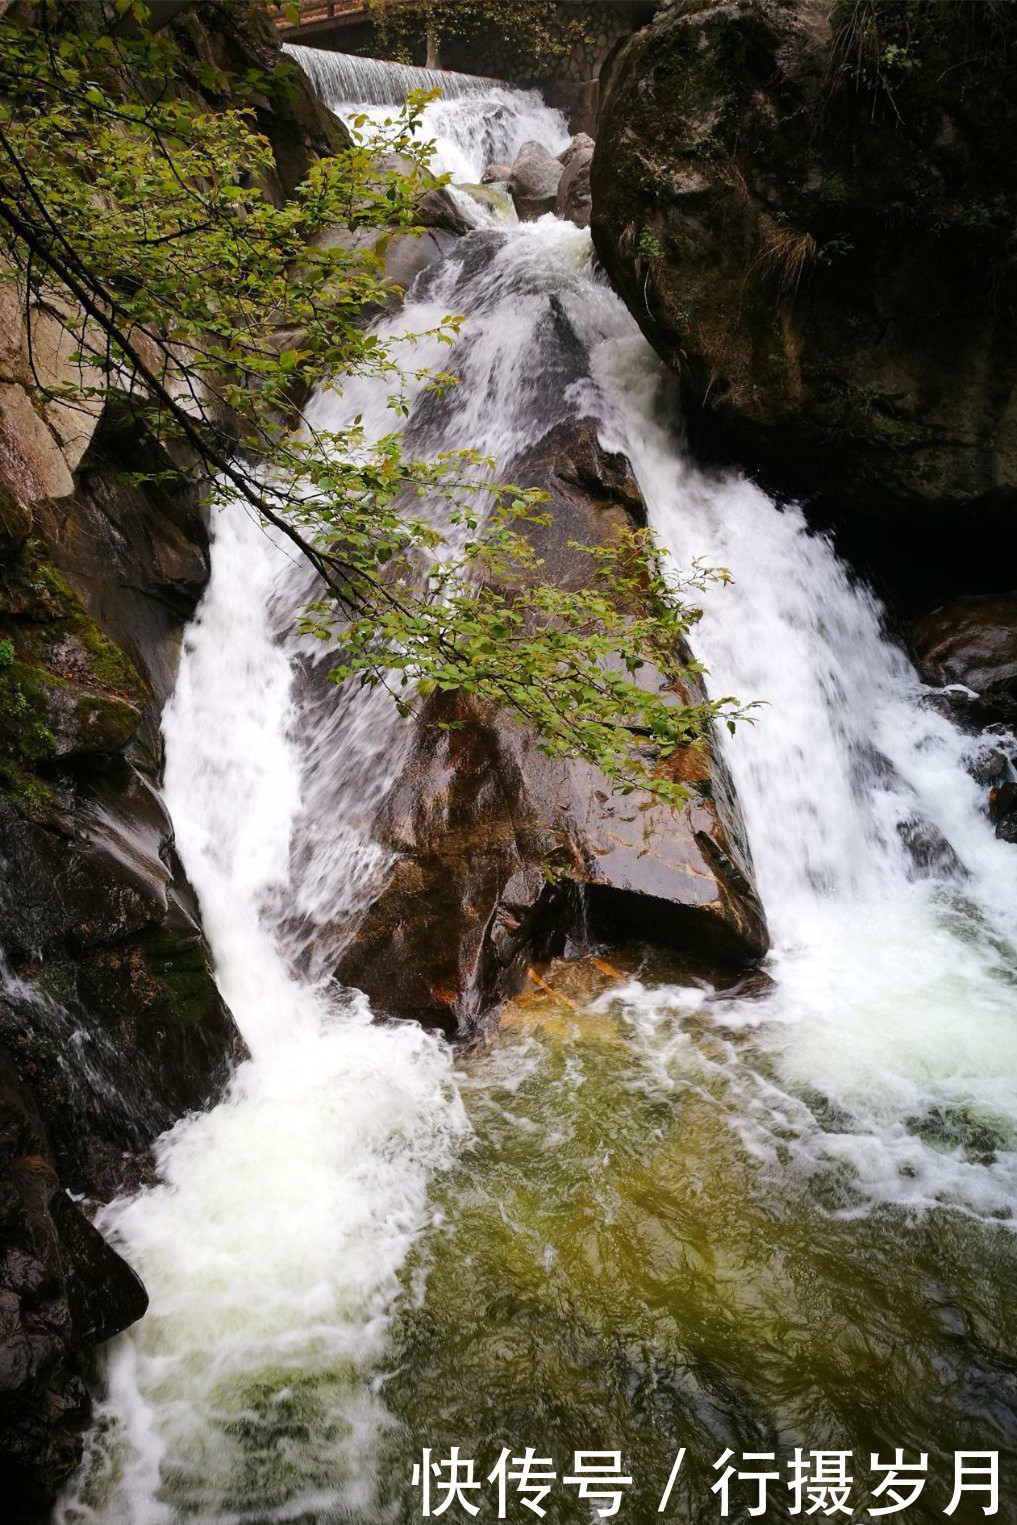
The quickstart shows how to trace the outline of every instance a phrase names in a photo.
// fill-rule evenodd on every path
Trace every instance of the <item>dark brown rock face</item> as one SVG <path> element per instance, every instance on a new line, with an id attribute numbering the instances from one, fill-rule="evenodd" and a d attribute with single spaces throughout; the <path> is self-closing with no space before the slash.
<path id="1" fill-rule="evenodd" d="M 155 784 L 159 714 L 172 684 L 180 632 L 207 575 L 207 535 L 195 498 L 161 489 L 142 490 L 121 478 L 148 451 L 147 467 L 160 465 L 154 444 L 133 430 L 115 398 L 103 414 L 68 498 L 34 504 L 36 532 L 0 565 L 0 944 L 6 963 L 7 998 L 0 1015 L 0 1031 L 42 1114 L 65 1185 L 103 1199 L 118 1189 L 133 1158 L 186 1111 L 206 1104 L 222 1087 L 242 1044 L 214 986 L 190 888 L 174 851 L 172 829 Z"/>
<path id="2" fill-rule="evenodd" d="M 990 817 L 994 823 L 997 837 L 1004 841 L 1017 845 L 1017 783 L 1008 781 L 990 790 L 989 807 Z"/>
<path id="3" fill-rule="evenodd" d="M 960 683 L 978 695 L 975 705 L 982 719 L 1017 724 L 1017 593 L 1005 595 L 963 596 L 923 617 L 914 627 L 911 639 L 923 679 L 938 688 Z"/>
<path id="4" fill-rule="evenodd" d="M 114 1335 L 143 1315 L 148 1301 L 139 1279 L 82 1215 L 59 1185 L 39 1116 L 7 1053 L 0 1047 L 0 1417 L 0 1486 L 6 1519 L 29 1522 L 44 1521 L 55 1493 L 80 1456 L 81 1434 L 90 1414 L 86 1392 L 78 1372 L 79 1352 Z"/>
<path id="5" fill-rule="evenodd" d="M 285 200 L 304 178 L 315 159 L 333 153 L 350 141 L 344 125 L 319 100 L 299 66 L 281 52 L 278 32 L 266 8 L 245 0 L 203 0 L 203 4 L 186 6 L 171 20 L 170 29 L 185 61 L 192 59 L 207 71 L 193 77 L 193 94 L 213 107 L 252 109 L 258 129 L 270 140 L 276 170 L 267 188 L 274 200 Z M 209 89 L 208 66 L 215 71 L 222 85 L 218 96 Z"/>
<path id="6" fill-rule="evenodd" d="M 982 562 L 1001 554 L 990 527 L 1011 525 L 1017 492 L 1017 380 L 1012 233 L 1017 207 L 1015 50 L 1017 19 L 1011 8 L 986 5 L 853 5 L 824 0 L 678 0 L 628 42 L 615 67 L 599 122 L 593 170 L 593 235 L 602 260 L 650 342 L 681 375 L 691 423 L 704 447 L 764 470 L 782 489 L 821 493 L 846 518 L 903 523 L 960 549 L 966 534 L 979 530 Z"/>
<path id="7" fill-rule="evenodd" d="M 76 472 L 73 498 L 41 503 L 35 512 L 55 565 L 104 634 L 128 658 L 148 694 L 141 704 L 141 738 L 154 758 L 159 752 L 158 716 L 173 689 L 182 627 L 193 613 L 209 574 L 209 542 L 198 488 L 181 475 L 173 484 L 174 461 L 140 421 L 125 397 L 115 393 L 109 396 L 97 427 Z M 126 476 L 156 469 L 166 474 L 165 482 L 132 484 Z"/>
<path id="8" fill-rule="evenodd" d="M 716 757 L 693 747 L 675 761 L 679 776 L 692 786 L 690 802 L 677 814 L 641 795 L 618 797 L 605 777 L 588 765 L 554 761 L 539 751 L 534 734 L 499 713 L 454 696 L 435 696 L 421 717 L 412 754 L 384 810 L 378 833 L 398 857 L 384 890 L 364 917 L 339 966 L 340 978 L 368 992 L 377 1011 L 418 1019 L 458 1036 L 470 1033 L 485 1013 L 520 987 L 527 963 L 561 951 L 569 934 L 608 942 L 644 939 L 688 951 L 719 979 L 741 972 L 767 950 L 767 935 L 726 779 Z M 604 544 L 620 528 L 645 519 L 645 509 L 625 457 L 603 452 L 591 420 L 560 424 L 506 471 L 519 486 L 542 486 L 552 495 L 551 523 L 532 530 L 548 578 L 575 587 L 584 576 L 584 560 L 568 543 Z M 458 729 L 438 729 L 453 720 Z"/>
<path id="9" fill-rule="evenodd" d="M 7 997 L 0 1009 L 0 1031 L 44 1118 L 64 1184 L 105 1199 L 133 1178 L 133 1160 L 182 1114 L 209 1104 L 222 1090 L 243 1045 L 212 980 L 192 894 L 174 852 L 171 827 L 158 794 L 141 775 L 124 765 L 118 775 L 55 783 L 48 808 L 32 816 L 0 793 L 0 925 L 7 964 Z"/>

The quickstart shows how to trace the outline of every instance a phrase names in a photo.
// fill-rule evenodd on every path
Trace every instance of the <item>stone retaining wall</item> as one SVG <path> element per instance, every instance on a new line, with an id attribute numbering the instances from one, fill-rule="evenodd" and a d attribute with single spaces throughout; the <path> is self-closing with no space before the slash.
<path id="1" fill-rule="evenodd" d="M 505 79 L 517 83 L 538 83 L 549 79 L 579 83 L 596 79 L 603 64 L 619 40 L 633 29 L 610 5 L 601 1 L 581 7 L 587 37 L 573 45 L 569 54 L 535 70 L 532 61 L 521 55 L 518 42 L 500 34 L 496 27 L 489 26 L 471 36 L 442 39 L 441 66 Z M 578 7 L 568 6 L 564 15 L 574 14 Z"/>
<path id="2" fill-rule="evenodd" d="M 501 78 L 520 84 L 544 84 L 550 81 L 579 85 L 598 78 L 602 66 L 619 41 L 646 19 L 638 5 L 629 11 L 606 0 L 594 0 L 581 6 L 562 0 L 558 7 L 564 24 L 581 15 L 586 35 L 564 56 L 538 63 L 521 48 L 518 38 L 506 37 L 496 24 L 485 23 L 460 36 L 443 36 L 440 45 L 440 65 L 448 69 Z M 423 18 L 418 25 L 403 15 L 387 34 L 370 19 L 331 28 L 287 28 L 285 40 L 366 57 L 395 58 L 422 66 L 429 60 Z"/>

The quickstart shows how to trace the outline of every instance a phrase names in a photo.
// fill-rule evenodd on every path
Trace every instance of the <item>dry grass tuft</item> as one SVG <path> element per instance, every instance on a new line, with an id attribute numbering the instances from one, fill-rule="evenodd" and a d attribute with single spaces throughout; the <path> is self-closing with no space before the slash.
<path id="1" fill-rule="evenodd" d="M 767 274 L 777 281 L 781 295 L 792 295 L 797 291 L 803 276 L 815 262 L 820 250 L 813 235 L 807 232 L 776 224 L 767 218 L 762 224 L 763 249 L 755 263 Z"/>

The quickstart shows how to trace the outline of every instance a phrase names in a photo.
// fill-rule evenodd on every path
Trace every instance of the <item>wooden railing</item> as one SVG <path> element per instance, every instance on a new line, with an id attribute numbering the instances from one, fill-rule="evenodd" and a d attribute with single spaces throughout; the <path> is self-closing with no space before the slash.
<path id="1" fill-rule="evenodd" d="M 365 0 L 298 0 L 298 18 L 295 22 L 292 17 L 293 3 L 285 0 L 269 0 L 268 11 L 278 27 L 292 31 L 303 25 L 326 25 L 330 20 L 342 25 L 368 18 L 375 8 Z M 387 10 L 405 10 L 421 4 L 423 0 L 383 0 Z"/>
<path id="2" fill-rule="evenodd" d="M 356 17 L 365 14 L 368 9 L 367 0 L 299 0 L 299 21 L 295 23 L 287 12 L 293 8 L 283 3 L 272 3 L 269 8 L 276 25 L 287 28 L 308 23 Z"/>

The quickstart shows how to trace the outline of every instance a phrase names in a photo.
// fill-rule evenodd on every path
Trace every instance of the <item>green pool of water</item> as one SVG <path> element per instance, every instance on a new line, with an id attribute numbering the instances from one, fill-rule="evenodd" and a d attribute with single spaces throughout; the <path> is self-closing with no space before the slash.
<path id="1" fill-rule="evenodd" d="M 420 1497 L 408 1480 L 424 1446 L 440 1459 L 456 1444 L 485 1479 L 504 1446 L 553 1457 L 559 1475 L 571 1474 L 575 1450 L 618 1450 L 634 1483 L 626 1488 L 618 1519 L 720 1520 L 714 1463 L 723 1452 L 777 1452 L 781 1481 L 771 1485 L 766 1520 L 791 1519 L 786 1464 L 795 1447 L 853 1452 L 853 1518 L 868 1519 L 870 1453 L 928 1452 L 928 1482 L 916 1503 L 891 1519 L 941 1521 L 952 1491 L 955 1450 L 999 1450 L 1003 1483 L 998 1520 L 1017 1520 L 1017 1241 L 1009 1228 L 950 1209 L 914 1211 L 860 1202 L 846 1172 L 798 1169 L 792 1126 L 783 1145 L 779 1114 L 768 1118 L 770 1150 L 758 1150 L 734 1120 L 755 1102 L 780 1112 L 761 1075 L 701 1016 L 672 1017 L 666 1042 L 648 1044 L 608 996 L 591 1012 L 582 988 L 563 999 L 541 996 L 514 1008 L 504 1028 L 462 1061 L 462 1085 L 476 1140 L 433 1190 L 435 1220 L 411 1262 L 387 1368 L 375 1380 L 395 1421 L 382 1470 L 393 1519 L 420 1519 Z M 543 1504 L 551 1521 L 591 1521 L 590 1505 L 559 1483 Z M 656 1510 L 679 1446 L 687 1452 L 664 1517 Z M 755 1488 L 732 1482 L 730 1518 L 744 1519 Z M 984 1495 L 964 1495 L 952 1519 L 981 1521 Z M 510 1492 L 509 1519 L 536 1519 Z M 497 1490 L 484 1485 L 492 1519 Z"/>

